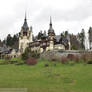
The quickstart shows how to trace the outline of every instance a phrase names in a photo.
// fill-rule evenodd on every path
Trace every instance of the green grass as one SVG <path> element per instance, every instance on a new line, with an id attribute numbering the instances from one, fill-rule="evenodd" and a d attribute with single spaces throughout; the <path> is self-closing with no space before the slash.
<path id="1" fill-rule="evenodd" d="M 0 59 L 0 63 L 7 62 L 5 59 Z"/>
<path id="2" fill-rule="evenodd" d="M 92 65 L 88 65 L 80 64 L 70 65 L 68 64 L 64 65 L 59 63 L 58 62 L 56 66 L 53 65 L 53 63 L 49 63 L 49 67 L 44 67 L 44 64 L 48 62 L 39 60 L 38 64 L 34 66 L 22 65 L 13 65 L 15 64 L 9 65 L 0 65 L 0 88 L 28 88 L 28 92 L 92 92 Z"/>
<path id="3" fill-rule="evenodd" d="M 10 62 L 11 61 L 18 61 L 18 63 L 23 63 L 25 61 L 20 58 L 11 58 Z"/>

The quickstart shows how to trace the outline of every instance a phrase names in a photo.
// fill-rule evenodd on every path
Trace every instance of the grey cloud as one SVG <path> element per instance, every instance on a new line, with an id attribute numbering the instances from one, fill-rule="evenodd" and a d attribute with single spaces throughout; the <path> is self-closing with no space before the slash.
<path id="1" fill-rule="evenodd" d="M 57 21 L 63 21 L 61 20 L 68 21 L 81 21 L 91 16 L 92 16 L 92 1 L 89 3 L 84 2 L 83 5 L 80 6 L 72 10 L 68 11 L 64 11 L 57 9 L 59 10 L 53 9 L 51 7 L 43 9 L 41 12 L 38 16 L 36 21 L 47 21 L 47 20 L 49 16 L 53 16 L 56 22 Z"/>
<path id="2" fill-rule="evenodd" d="M 23 21 L 25 12 L 26 10 L 26 6 L 27 8 L 27 15 L 29 20 L 29 17 L 32 22 L 32 24 L 37 25 L 35 26 L 34 27 L 35 31 L 36 30 L 35 32 L 36 34 L 36 31 L 42 29 L 41 26 L 42 28 L 42 24 L 50 23 L 49 22 L 49 18 L 51 15 L 54 20 L 54 21 L 58 22 L 61 21 L 65 20 L 63 21 L 68 21 L 72 23 L 71 21 L 81 21 L 85 19 L 90 16 L 92 16 L 92 1 L 90 0 L 82 0 L 84 1 L 82 5 L 77 7 L 77 8 L 74 9 L 69 11 L 65 11 L 58 9 L 55 8 L 57 7 L 53 7 L 53 8 L 49 6 L 43 7 L 38 0 L 27 0 L 28 2 L 27 6 L 25 3 L 26 0 L 23 0 L 19 3 L 15 3 L 17 4 L 12 7 L 13 9 L 14 14 L 9 16 L 10 15 L 6 15 L 4 18 L 4 16 L 0 18 L 0 31 L 1 29 L 0 33 L 5 34 L 5 35 L 8 34 L 10 29 L 14 29 L 13 31 L 16 31 L 17 33 L 16 29 L 20 31 L 17 27 L 15 30 L 13 27 L 13 25 L 18 21 L 16 20 Z M 4 38 L 5 36 L 1 37 L 0 38 Z M 86 1 L 90 1 L 90 3 L 89 3 Z M 65 7 L 67 7 L 66 5 Z M 0 36 L 2 36 L 1 34 Z M 21 26 L 20 27 L 21 29 Z"/>

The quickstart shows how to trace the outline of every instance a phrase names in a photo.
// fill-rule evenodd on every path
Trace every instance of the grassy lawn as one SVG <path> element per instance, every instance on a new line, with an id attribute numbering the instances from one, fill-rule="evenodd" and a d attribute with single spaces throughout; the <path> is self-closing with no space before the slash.
<path id="1" fill-rule="evenodd" d="M 0 88 L 28 88 L 28 92 L 92 92 L 92 65 L 77 64 L 73 65 L 65 65 L 58 63 L 54 67 L 53 63 L 49 63 L 49 67 L 44 67 L 45 61 L 39 61 L 39 63 L 38 64 L 34 66 L 22 65 L 13 65 L 15 64 L 9 65 L 0 65 Z"/>

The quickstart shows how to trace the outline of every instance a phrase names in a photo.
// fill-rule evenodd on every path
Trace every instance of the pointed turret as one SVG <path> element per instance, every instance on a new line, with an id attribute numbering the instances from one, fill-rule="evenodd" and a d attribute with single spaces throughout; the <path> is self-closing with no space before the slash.
<path id="1" fill-rule="evenodd" d="M 50 27 L 52 27 L 52 19 L 50 15 Z"/>
<path id="2" fill-rule="evenodd" d="M 54 30 L 52 26 L 52 19 L 50 15 L 50 22 L 49 26 L 48 35 L 55 35 Z"/>
<path id="3" fill-rule="evenodd" d="M 26 14 L 25 12 L 25 17 L 23 26 L 23 30 L 26 32 L 28 29 L 29 28 L 27 22 Z"/>

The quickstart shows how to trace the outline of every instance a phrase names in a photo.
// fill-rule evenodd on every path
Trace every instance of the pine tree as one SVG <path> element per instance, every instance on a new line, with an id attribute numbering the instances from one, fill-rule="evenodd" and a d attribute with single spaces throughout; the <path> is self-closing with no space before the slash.
<path id="1" fill-rule="evenodd" d="M 86 30 L 82 29 L 81 33 L 78 33 L 78 39 L 80 42 L 82 49 L 85 49 L 85 31 Z"/>
<path id="2" fill-rule="evenodd" d="M 89 37 L 88 36 L 89 42 L 89 48 L 92 49 L 91 42 L 92 44 L 92 27 L 90 27 L 88 31 Z"/>
<path id="3" fill-rule="evenodd" d="M 6 45 L 11 47 L 13 43 L 12 38 L 10 34 L 9 33 L 6 39 Z"/>

